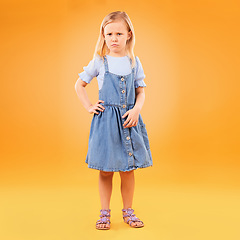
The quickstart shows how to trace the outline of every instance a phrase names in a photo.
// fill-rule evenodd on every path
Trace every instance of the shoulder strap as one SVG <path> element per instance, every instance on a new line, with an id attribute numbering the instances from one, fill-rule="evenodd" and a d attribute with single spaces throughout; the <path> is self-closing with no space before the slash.
<path id="1" fill-rule="evenodd" d="M 108 66 L 108 62 L 106 56 L 104 54 L 103 58 L 104 56 L 104 60 L 105 72 L 108 72 L 109 70 Z"/>

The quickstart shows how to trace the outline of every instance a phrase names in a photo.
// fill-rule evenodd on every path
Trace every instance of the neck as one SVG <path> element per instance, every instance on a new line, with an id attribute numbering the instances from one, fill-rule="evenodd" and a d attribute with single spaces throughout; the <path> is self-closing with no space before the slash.
<path id="1" fill-rule="evenodd" d="M 127 55 L 126 53 L 110 53 L 110 51 L 107 55 L 114 57 L 123 57 Z"/>

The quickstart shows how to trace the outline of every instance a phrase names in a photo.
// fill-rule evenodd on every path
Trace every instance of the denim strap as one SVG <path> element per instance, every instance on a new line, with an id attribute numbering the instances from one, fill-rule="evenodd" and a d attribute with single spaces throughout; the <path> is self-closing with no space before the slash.
<path id="1" fill-rule="evenodd" d="M 107 56 L 103 56 L 104 58 L 105 72 L 109 72 L 108 63 L 106 57 Z"/>

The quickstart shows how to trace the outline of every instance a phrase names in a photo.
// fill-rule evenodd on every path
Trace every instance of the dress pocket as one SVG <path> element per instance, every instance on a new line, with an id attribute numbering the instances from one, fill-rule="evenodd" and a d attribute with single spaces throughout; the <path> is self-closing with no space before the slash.
<path id="1" fill-rule="evenodd" d="M 143 123 L 141 123 L 140 126 L 144 142 L 146 146 L 147 151 L 149 149 L 150 149 L 149 139 L 148 136 L 146 128 L 146 125 Z"/>

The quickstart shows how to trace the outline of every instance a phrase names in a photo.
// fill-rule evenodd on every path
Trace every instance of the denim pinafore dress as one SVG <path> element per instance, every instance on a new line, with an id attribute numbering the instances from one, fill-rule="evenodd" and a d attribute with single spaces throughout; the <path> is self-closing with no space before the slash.
<path id="1" fill-rule="evenodd" d="M 102 87 L 99 91 L 99 99 L 104 101 L 104 103 L 99 103 L 105 107 L 104 111 L 97 110 L 99 114 L 94 113 L 91 123 L 88 145 L 88 150 L 85 162 L 87 163 L 89 168 L 110 172 L 129 171 L 139 168 L 145 168 L 153 165 L 152 158 L 146 126 L 142 118 L 141 114 L 139 114 L 138 124 L 132 127 L 124 128 L 123 124 L 127 117 L 123 118 L 122 117 L 128 110 L 133 108 L 135 104 L 134 72 L 135 68 L 132 68 L 132 72 L 127 75 L 119 75 L 109 72 L 108 64 L 106 56 L 104 56 L 105 73 Z M 132 62 L 129 56 L 130 63 Z"/>

